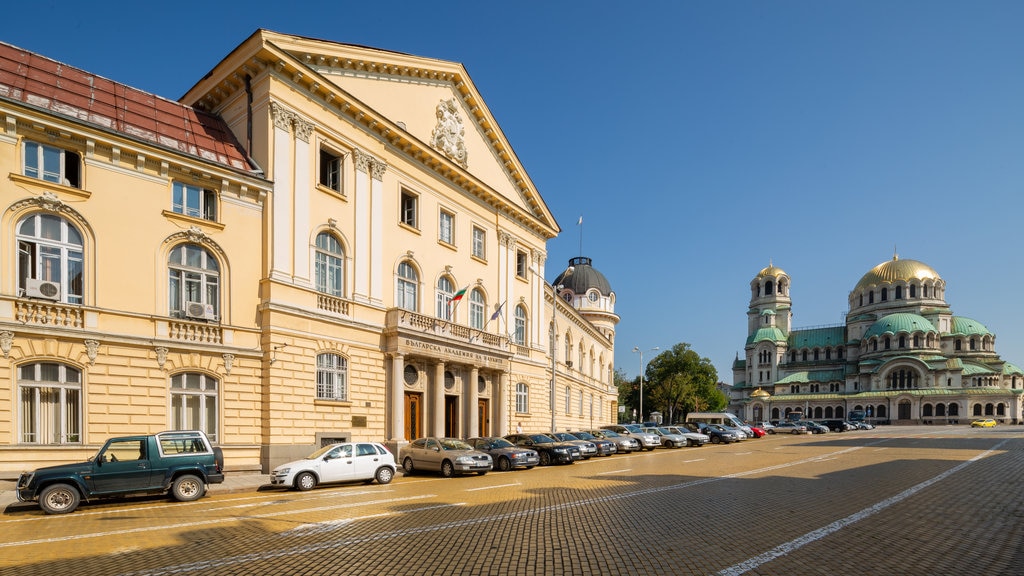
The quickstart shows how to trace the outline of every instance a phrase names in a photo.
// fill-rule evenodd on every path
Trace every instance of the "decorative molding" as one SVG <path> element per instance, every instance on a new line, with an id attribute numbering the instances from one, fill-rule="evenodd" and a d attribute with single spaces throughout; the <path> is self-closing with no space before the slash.
<path id="1" fill-rule="evenodd" d="M 382 181 L 388 166 L 385 162 L 378 160 L 374 160 L 371 164 L 371 178 L 375 180 Z"/>
<path id="2" fill-rule="evenodd" d="M 499 242 L 501 246 L 505 246 L 509 248 L 514 248 L 517 244 L 517 238 L 511 234 L 507 232 L 503 231 L 498 231 Z"/>
<path id="3" fill-rule="evenodd" d="M 366 173 L 370 173 L 370 166 L 373 161 L 373 158 L 361 150 L 355 149 L 353 153 L 355 168 L 359 171 Z"/>
<path id="4" fill-rule="evenodd" d="M 221 260 L 226 259 L 226 254 L 223 249 L 206 234 L 207 233 L 197 226 L 192 226 L 187 230 L 177 232 L 165 238 L 164 244 L 172 244 L 181 241 L 185 241 L 201 245 L 210 249 L 217 253 Z"/>
<path id="5" fill-rule="evenodd" d="M 94 365 L 97 357 L 100 344 L 97 340 L 88 339 L 84 341 L 86 352 L 90 365 Z"/>
<path id="6" fill-rule="evenodd" d="M 155 348 L 155 350 L 157 357 L 157 362 L 160 369 L 163 370 L 165 369 L 165 365 L 167 358 L 168 352 L 168 348 L 159 346 Z"/>
<path id="7" fill-rule="evenodd" d="M 308 143 L 311 135 L 314 129 L 314 124 L 297 117 L 294 120 L 295 131 L 296 137 L 304 142 Z"/>
<path id="8" fill-rule="evenodd" d="M 433 147 L 465 169 L 468 165 L 468 155 L 464 140 L 465 130 L 459 112 L 458 100 L 453 98 L 439 102 L 436 108 L 437 123 L 432 133 L 431 143 Z"/>
<path id="9" fill-rule="evenodd" d="M 0 350 L 3 354 L 5 358 L 9 357 L 9 354 L 13 344 L 14 333 L 11 331 L 0 331 Z"/>
<path id="10" fill-rule="evenodd" d="M 275 102 L 270 102 L 270 111 L 275 127 L 286 131 L 290 131 L 293 122 L 296 117 L 295 113 L 284 108 Z"/>
<path id="11" fill-rule="evenodd" d="M 236 355 L 228 353 L 224 353 L 222 356 L 226 375 L 230 376 L 234 361 Z"/>

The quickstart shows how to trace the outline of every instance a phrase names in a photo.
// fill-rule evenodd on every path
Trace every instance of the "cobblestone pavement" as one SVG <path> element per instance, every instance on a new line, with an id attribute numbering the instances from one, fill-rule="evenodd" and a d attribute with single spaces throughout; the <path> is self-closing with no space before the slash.
<path id="1" fill-rule="evenodd" d="M 428 475 L 401 476 L 388 485 L 344 485 L 302 493 L 257 488 L 266 478 L 255 474 L 212 489 L 209 497 L 193 503 L 174 503 L 160 497 L 85 505 L 69 516 L 45 516 L 35 507 L 7 505 L 0 519 L 0 574 L 34 575 L 297 574 L 478 574 L 485 575 L 668 574 L 903 575 L 1024 573 L 1022 483 L 1024 472 L 1024 427 L 981 430 L 959 427 L 897 427 L 815 436 L 770 436 L 733 445 L 672 449 L 594 459 L 572 465 L 449 479 Z"/>

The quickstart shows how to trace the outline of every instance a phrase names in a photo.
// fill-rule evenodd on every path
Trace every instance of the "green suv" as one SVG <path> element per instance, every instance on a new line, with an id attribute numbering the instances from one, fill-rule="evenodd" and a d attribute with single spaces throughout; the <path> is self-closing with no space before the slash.
<path id="1" fill-rule="evenodd" d="M 17 496 L 20 501 L 27 502 L 37 501 L 41 509 L 50 514 L 70 513 L 76 509 L 81 501 L 138 494 L 152 494 L 169 493 L 178 501 L 193 501 L 206 494 L 208 484 L 224 482 L 224 463 L 221 449 L 212 445 L 206 435 L 200 431 L 169 431 L 151 435 L 128 436 L 109 439 L 95 455 L 84 462 L 45 467 L 20 475 L 17 486 Z"/>

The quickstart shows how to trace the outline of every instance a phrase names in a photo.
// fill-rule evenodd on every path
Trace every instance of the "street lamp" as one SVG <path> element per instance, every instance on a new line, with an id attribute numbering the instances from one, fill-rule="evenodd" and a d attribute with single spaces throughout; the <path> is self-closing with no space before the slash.
<path id="1" fill-rule="evenodd" d="M 551 284 L 552 298 L 552 319 L 551 342 L 551 375 L 550 396 L 551 432 L 557 431 L 556 420 L 556 389 L 557 385 L 556 380 L 557 344 L 558 337 L 557 324 L 557 318 L 558 294 L 565 286 L 561 284 L 557 285 Z M 561 276 L 562 280 L 568 278 L 574 271 L 574 267 L 569 266 Z"/>
<path id="2" fill-rule="evenodd" d="M 640 363 L 640 386 L 639 409 L 639 418 L 641 425 L 644 421 L 643 414 L 643 382 L 644 384 L 643 357 L 644 351 L 635 346 L 631 352 L 639 353 Z M 646 352 L 659 351 L 660 347 L 654 347 Z"/>

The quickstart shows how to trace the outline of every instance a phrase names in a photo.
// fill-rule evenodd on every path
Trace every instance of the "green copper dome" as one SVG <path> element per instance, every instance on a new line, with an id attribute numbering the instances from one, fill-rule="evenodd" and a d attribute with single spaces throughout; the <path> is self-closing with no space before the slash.
<path id="1" fill-rule="evenodd" d="M 968 336 L 975 335 L 982 336 L 991 335 L 991 332 L 981 323 L 967 317 L 953 316 L 952 321 L 951 334 Z"/>
<path id="2" fill-rule="evenodd" d="M 786 342 L 787 339 L 784 333 L 778 327 L 761 327 L 747 339 L 747 344 L 751 344 L 763 341 L 782 342 Z"/>
<path id="3" fill-rule="evenodd" d="M 932 323 L 925 318 L 916 314 L 906 313 L 897 313 L 884 316 L 873 324 L 864 335 L 865 338 L 882 335 L 887 333 L 892 334 L 922 332 L 938 332 Z"/>

